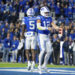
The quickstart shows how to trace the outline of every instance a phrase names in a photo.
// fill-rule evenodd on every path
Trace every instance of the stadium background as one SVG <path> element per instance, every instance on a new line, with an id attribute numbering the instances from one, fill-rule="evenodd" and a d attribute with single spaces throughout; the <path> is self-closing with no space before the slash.
<path id="1" fill-rule="evenodd" d="M 17 43 L 15 48 L 14 49 L 12 45 L 9 47 L 8 47 L 10 50 L 9 55 L 10 59 L 9 57 L 9 62 L 11 62 L 11 52 L 12 50 L 16 50 L 18 47 L 21 40 L 24 40 L 24 35 L 23 37 L 22 32 L 21 21 L 24 16 L 26 16 L 26 13 L 27 9 L 31 7 L 34 8 L 36 15 L 37 17 L 40 14 L 39 11 L 42 6 L 48 6 L 49 8 L 54 21 L 59 27 L 63 28 L 63 31 L 61 30 L 60 29 L 58 33 L 56 30 L 52 30 L 51 33 L 50 41 L 51 40 L 53 44 L 53 50 L 54 50 L 51 57 L 49 61 L 49 63 L 55 64 L 59 64 L 61 63 L 67 65 L 71 64 L 71 65 L 75 65 L 75 63 L 73 64 L 73 59 L 75 59 L 74 52 L 75 54 L 75 48 L 74 51 L 70 48 L 68 47 L 74 42 L 75 38 L 75 0 L 0 0 L 0 53 L 1 61 L 3 61 L 2 57 L 4 52 L 4 48 L 6 43 L 4 43 L 5 38 L 7 38 L 7 35 L 10 34 L 10 39 L 12 40 L 11 42 L 13 43 L 13 39 L 15 35 L 16 37 Z M 21 56 L 18 55 L 19 60 L 18 58 L 17 62 L 21 62 L 21 59 L 23 59 L 22 62 L 24 62 L 24 58 L 26 62 L 26 60 L 23 53 L 24 53 L 24 47 L 23 45 L 23 49 L 19 51 L 20 52 L 18 53 L 23 55 Z M 37 53 L 36 59 L 36 62 L 38 62 L 38 59 L 39 47 L 36 53 Z M 68 62 L 67 63 L 69 64 L 64 63 L 64 59 L 67 58 Z M 64 51 L 62 44 L 64 43 L 64 46 L 66 46 L 66 48 Z M 65 56 L 64 57 L 64 52 L 66 52 Z M 66 43 L 65 43 L 63 42 L 67 41 Z M 56 60 L 54 59 L 58 59 L 58 61 Z"/>

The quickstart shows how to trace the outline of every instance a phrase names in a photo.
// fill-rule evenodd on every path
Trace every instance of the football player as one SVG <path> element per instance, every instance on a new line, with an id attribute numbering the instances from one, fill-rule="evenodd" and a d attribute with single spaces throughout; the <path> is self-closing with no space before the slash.
<path id="1" fill-rule="evenodd" d="M 27 17 L 24 17 L 22 23 L 22 25 L 26 25 L 25 26 L 26 31 L 24 35 L 25 35 L 26 39 L 25 40 L 25 51 L 26 49 L 25 53 L 27 58 L 28 64 L 28 70 L 33 70 L 35 65 L 35 57 L 36 43 L 36 39 L 37 41 L 36 36 L 37 36 L 36 31 L 36 19 L 35 15 L 34 17 L 35 13 L 33 8 L 29 8 L 27 11 Z M 32 56 L 32 62 L 31 62 L 29 57 L 30 53 L 30 49 L 31 50 Z M 24 27 L 23 28 L 24 30 Z"/>
<path id="2" fill-rule="evenodd" d="M 52 52 L 52 45 L 50 39 L 50 35 L 49 37 L 50 33 L 50 31 L 52 28 L 56 28 L 54 29 L 59 30 L 59 27 L 54 24 L 52 18 L 51 16 L 50 18 L 50 11 L 48 7 L 45 6 L 40 9 L 40 13 L 41 15 L 37 17 L 37 26 L 39 39 L 40 47 L 40 51 L 41 49 L 39 56 L 39 66 L 38 67 L 40 72 L 41 72 L 43 68 L 45 71 L 48 71 L 46 67 L 47 64 L 49 59 Z M 46 53 L 44 58 L 44 62 L 42 66 L 42 61 L 44 53 Z"/>

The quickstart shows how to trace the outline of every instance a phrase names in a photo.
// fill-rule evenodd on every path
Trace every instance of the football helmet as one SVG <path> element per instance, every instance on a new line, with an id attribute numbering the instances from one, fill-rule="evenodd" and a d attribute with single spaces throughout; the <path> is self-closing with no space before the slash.
<path id="1" fill-rule="evenodd" d="M 50 12 L 49 8 L 45 6 L 46 7 L 42 7 L 40 10 L 40 14 L 45 17 L 50 17 Z"/>
<path id="2" fill-rule="evenodd" d="M 34 16 L 35 14 L 35 12 L 33 8 L 29 8 L 27 11 L 27 16 Z"/>

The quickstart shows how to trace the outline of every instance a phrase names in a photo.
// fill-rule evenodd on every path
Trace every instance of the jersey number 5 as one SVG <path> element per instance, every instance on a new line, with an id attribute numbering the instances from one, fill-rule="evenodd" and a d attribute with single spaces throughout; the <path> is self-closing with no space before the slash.
<path id="1" fill-rule="evenodd" d="M 29 22 L 30 28 L 31 29 L 35 29 L 35 21 L 31 21 Z"/>

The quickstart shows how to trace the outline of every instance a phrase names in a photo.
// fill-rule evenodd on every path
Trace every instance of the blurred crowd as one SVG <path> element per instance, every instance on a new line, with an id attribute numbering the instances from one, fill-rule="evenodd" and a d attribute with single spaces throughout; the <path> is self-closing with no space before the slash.
<path id="1" fill-rule="evenodd" d="M 50 39 L 52 42 L 53 49 L 52 58 L 51 57 L 50 62 L 56 64 L 60 64 L 60 43 L 61 41 L 65 42 L 63 44 L 63 57 L 64 61 L 63 61 L 65 65 L 67 65 L 71 64 L 75 65 L 75 0 L 3 0 L 5 1 L 1 0 L 0 1 L 0 51 L 3 51 L 3 54 L 2 61 L 7 62 L 8 62 L 8 58 L 9 58 L 8 56 L 10 56 L 10 58 L 11 58 L 11 53 L 12 55 L 13 60 L 15 56 L 13 52 L 14 49 L 17 53 L 17 61 L 17 63 L 20 59 L 18 59 L 20 55 L 22 61 L 25 61 L 22 59 L 25 59 L 24 50 L 24 38 L 22 34 L 21 20 L 19 20 L 19 13 L 23 12 L 26 17 L 26 13 L 27 9 L 31 7 L 34 8 L 36 15 L 36 16 L 40 14 L 39 11 L 39 9 L 43 6 L 48 6 L 49 8 L 54 21 L 57 25 L 63 29 L 62 33 L 61 31 L 57 32 L 57 31 L 53 29 L 52 31 L 51 29 Z M 11 60 L 12 62 L 16 62 L 16 61 Z M 38 51 L 35 53 L 39 53 L 39 51 Z M 18 50 L 18 53 L 17 51 L 15 50 Z M 37 49 L 39 50 L 39 48 Z M 1 58 L 1 54 L 0 56 Z M 63 35 L 60 35 L 61 34 Z M 10 52 L 10 55 L 9 54 Z"/>
<path id="2" fill-rule="evenodd" d="M 24 12 L 26 16 L 26 12 L 28 8 L 33 7 L 36 13 L 37 16 L 39 13 L 39 9 L 43 6 L 48 6 L 49 7 L 51 11 L 51 15 L 52 17 L 56 17 L 57 20 L 61 15 L 65 17 L 64 18 L 71 21 L 75 20 L 75 0 L 3 0 L 5 1 L 1 0 L 0 1 L 0 20 L 4 21 L 7 20 L 8 20 L 9 24 L 11 21 L 15 22 L 18 18 L 19 16 L 19 12 Z M 15 19 L 13 19 L 14 18 L 15 16 Z M 12 18 L 12 20 L 10 19 Z"/>

